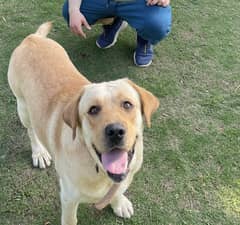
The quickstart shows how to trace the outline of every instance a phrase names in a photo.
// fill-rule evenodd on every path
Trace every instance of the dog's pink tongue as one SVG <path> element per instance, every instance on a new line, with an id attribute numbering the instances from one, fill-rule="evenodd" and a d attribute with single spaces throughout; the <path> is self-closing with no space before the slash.
<path id="1" fill-rule="evenodd" d="M 103 166 L 105 169 L 106 170 L 113 174 L 121 174 L 126 173 L 127 168 L 128 164 L 128 153 L 122 150 L 117 149 L 109 152 L 103 153 L 101 157 Z"/>

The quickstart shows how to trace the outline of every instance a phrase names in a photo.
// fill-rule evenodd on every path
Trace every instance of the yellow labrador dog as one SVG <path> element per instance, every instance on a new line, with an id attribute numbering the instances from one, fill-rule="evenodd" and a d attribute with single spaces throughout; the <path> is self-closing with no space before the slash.
<path id="1" fill-rule="evenodd" d="M 109 202 L 115 214 L 121 217 L 130 218 L 133 214 L 133 205 L 123 194 L 129 186 L 135 173 L 140 169 L 143 159 L 143 116 L 150 127 L 150 119 L 152 114 L 159 106 L 159 100 L 149 92 L 127 79 L 120 79 L 115 81 L 99 83 L 91 83 L 75 68 L 64 49 L 56 42 L 46 37 L 51 28 L 51 23 L 41 24 L 35 34 L 28 35 L 15 50 L 11 56 L 8 73 L 9 84 L 17 100 L 17 110 L 22 124 L 27 128 L 29 137 L 31 141 L 33 166 L 43 168 L 50 165 L 52 158 L 55 163 L 55 167 L 60 179 L 62 214 L 61 225 L 77 225 L 77 208 L 79 203 L 96 203 L 104 197 L 115 184 L 119 184 L 116 190 L 110 194 Z"/>

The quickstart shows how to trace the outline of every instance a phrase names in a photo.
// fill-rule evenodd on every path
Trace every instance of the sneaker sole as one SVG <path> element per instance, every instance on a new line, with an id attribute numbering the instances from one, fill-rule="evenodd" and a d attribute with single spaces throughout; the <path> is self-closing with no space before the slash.
<path id="1" fill-rule="evenodd" d="M 142 68 L 150 66 L 152 64 L 152 60 L 147 64 L 141 65 L 137 64 L 136 59 L 136 52 L 134 52 L 134 57 L 133 55 L 134 60 L 134 64 L 139 67 L 143 67 Z"/>
<path id="2" fill-rule="evenodd" d="M 114 46 L 117 41 L 118 37 L 120 32 L 125 29 L 128 25 L 129 24 L 125 21 L 124 20 L 121 26 L 120 26 L 118 31 L 116 32 L 113 42 L 109 45 L 105 47 L 101 47 L 96 40 L 96 43 L 97 47 L 101 49 L 106 49 L 111 47 Z"/>

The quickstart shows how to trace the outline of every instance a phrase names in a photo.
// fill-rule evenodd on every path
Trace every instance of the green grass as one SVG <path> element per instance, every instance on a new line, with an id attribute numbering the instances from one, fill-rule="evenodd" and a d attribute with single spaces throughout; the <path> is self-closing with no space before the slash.
<path id="1" fill-rule="evenodd" d="M 120 35 L 118 44 L 109 50 L 100 50 L 95 45 L 95 40 L 101 30 L 101 26 L 95 26 L 91 32 L 87 32 L 88 37 L 85 41 L 71 34 L 61 16 L 61 6 L 63 1 L 16 0 L 0 1 L 0 188 L 0 225 L 56 225 L 60 223 L 60 205 L 57 179 L 53 166 L 46 170 L 33 169 L 31 163 L 30 146 L 26 131 L 20 123 L 16 113 L 16 103 L 7 83 L 7 68 L 11 52 L 27 34 L 34 32 L 41 23 L 50 20 L 54 20 L 54 28 L 49 36 L 56 40 L 66 49 L 77 68 L 91 80 L 95 82 L 127 77 L 149 90 L 159 97 L 162 105 L 153 118 L 152 129 L 145 129 L 145 140 L 144 161 L 142 169 L 136 176 L 127 194 L 134 204 L 135 214 L 131 219 L 125 220 L 115 217 L 110 208 L 97 212 L 91 205 L 80 205 L 78 213 L 79 224 L 123 224 L 204 225 L 240 225 L 240 58 L 240 27 L 239 0 L 206 1 L 188 0 L 172 1 L 173 13 L 173 26 L 171 35 L 161 43 L 155 47 L 155 58 L 152 66 L 146 69 L 139 69 L 134 66 L 132 60 L 135 43 L 135 33 L 130 27 Z"/>

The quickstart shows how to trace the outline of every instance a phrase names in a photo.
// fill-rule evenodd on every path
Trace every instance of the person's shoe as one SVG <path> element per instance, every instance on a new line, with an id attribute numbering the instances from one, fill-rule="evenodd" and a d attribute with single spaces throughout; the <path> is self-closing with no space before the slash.
<path id="1" fill-rule="evenodd" d="M 127 22 L 122 20 L 122 19 L 118 17 L 114 20 L 113 24 L 109 25 L 103 25 L 103 32 L 99 37 L 96 42 L 96 45 L 100 48 L 109 48 L 113 46 L 117 41 L 118 36 L 120 32 L 121 31 L 127 27 Z"/>
<path id="2" fill-rule="evenodd" d="M 151 43 L 149 41 L 145 40 L 138 35 L 137 38 L 137 47 L 134 53 L 134 61 L 135 65 L 139 66 L 140 67 L 149 67 L 147 66 L 151 65 L 153 57 L 153 47 Z"/>

